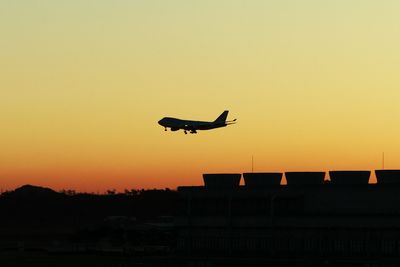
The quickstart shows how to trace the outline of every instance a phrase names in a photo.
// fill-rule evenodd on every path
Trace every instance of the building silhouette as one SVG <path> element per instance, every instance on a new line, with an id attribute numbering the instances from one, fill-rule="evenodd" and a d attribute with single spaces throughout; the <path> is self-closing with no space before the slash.
<path id="1" fill-rule="evenodd" d="M 178 214 L 176 218 L 177 236 L 177 253 L 192 260 L 202 262 L 208 266 L 219 266 L 228 259 L 233 263 L 258 266 L 262 262 L 266 263 L 275 260 L 294 261 L 291 266 L 329 265 L 360 266 L 375 262 L 389 262 L 387 266 L 397 266 L 400 255 L 400 170 L 376 170 L 377 184 L 369 184 L 370 171 L 329 171 L 330 183 L 325 180 L 325 172 L 286 172 L 287 185 L 281 185 L 282 173 L 244 173 L 244 186 L 239 186 L 241 174 L 203 174 L 204 186 L 182 186 L 178 188 L 179 197 Z"/>

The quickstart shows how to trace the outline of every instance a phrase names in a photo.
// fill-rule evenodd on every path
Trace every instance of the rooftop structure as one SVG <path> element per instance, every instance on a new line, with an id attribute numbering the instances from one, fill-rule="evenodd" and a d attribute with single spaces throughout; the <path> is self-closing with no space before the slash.
<path id="1" fill-rule="evenodd" d="M 261 188 L 273 186 L 280 186 L 283 174 L 284 173 L 269 173 L 263 172 L 265 173 L 243 173 L 244 180 L 245 184 L 245 186 L 253 188 Z"/>
<path id="2" fill-rule="evenodd" d="M 241 177 L 241 174 L 237 174 L 233 173 L 234 174 L 223 173 L 219 173 L 217 174 L 203 174 L 204 186 L 209 189 L 222 189 L 235 188 L 239 186 Z"/>
<path id="3" fill-rule="evenodd" d="M 330 171 L 329 173 L 330 179 L 332 184 L 344 185 L 361 184 L 368 184 L 370 176 L 370 171 Z"/>
<path id="4" fill-rule="evenodd" d="M 325 173 L 326 172 L 286 172 L 285 174 L 288 186 L 289 185 L 320 185 L 324 183 Z"/>
<path id="5" fill-rule="evenodd" d="M 400 184 L 400 170 L 375 170 L 375 172 L 378 184 Z"/>

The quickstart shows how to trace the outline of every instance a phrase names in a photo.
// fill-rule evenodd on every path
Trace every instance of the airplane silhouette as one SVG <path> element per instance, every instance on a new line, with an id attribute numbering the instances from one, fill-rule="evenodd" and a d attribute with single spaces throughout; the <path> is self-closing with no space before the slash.
<path id="1" fill-rule="evenodd" d="M 193 134 L 197 133 L 197 130 L 208 130 L 227 126 L 235 123 L 236 119 L 229 121 L 226 120 L 228 115 L 229 110 L 225 110 L 216 120 L 211 122 L 205 121 L 197 121 L 177 119 L 178 118 L 165 117 L 157 122 L 166 129 L 165 130 L 166 132 L 168 127 L 173 131 L 177 131 L 182 129 L 186 135 L 188 131 Z"/>

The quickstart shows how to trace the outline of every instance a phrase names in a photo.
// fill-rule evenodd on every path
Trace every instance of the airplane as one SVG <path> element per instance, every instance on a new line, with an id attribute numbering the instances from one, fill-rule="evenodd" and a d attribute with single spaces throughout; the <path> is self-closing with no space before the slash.
<path id="1" fill-rule="evenodd" d="M 228 115 L 229 110 L 225 110 L 216 120 L 211 122 L 207 121 L 197 121 L 177 119 L 178 118 L 165 117 L 157 122 L 166 129 L 165 130 L 166 132 L 168 127 L 173 131 L 177 131 L 181 129 L 183 130 L 186 135 L 188 131 L 192 134 L 196 134 L 198 130 L 208 130 L 222 127 L 226 127 L 228 125 L 236 123 L 236 119 L 229 121 L 226 120 Z"/>

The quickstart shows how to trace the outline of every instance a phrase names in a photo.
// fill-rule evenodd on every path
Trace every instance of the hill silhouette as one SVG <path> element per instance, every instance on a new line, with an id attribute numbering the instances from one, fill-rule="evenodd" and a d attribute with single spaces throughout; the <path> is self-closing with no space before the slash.
<path id="1" fill-rule="evenodd" d="M 64 195 L 49 188 L 45 187 L 36 186 L 28 184 L 22 186 L 18 188 L 13 191 L 5 193 L 8 197 L 17 198 L 35 199 L 36 198 L 54 198 L 59 197 Z"/>
<path id="2" fill-rule="evenodd" d="M 24 222 L 33 221 L 49 221 L 70 219 L 75 221 L 80 220 L 105 218 L 109 216 L 128 216 L 141 219 L 154 218 L 160 216 L 169 216 L 174 214 L 176 210 L 176 206 L 177 192 L 169 189 L 161 190 L 128 190 L 124 193 L 117 193 L 110 191 L 106 194 L 101 195 L 85 193 L 72 193 L 68 191 L 57 192 L 49 188 L 32 185 L 27 184 L 12 191 L 3 193 L 0 197 L 0 212 L 7 215 L 5 220 L 23 222 L 18 219 L 24 219 Z"/>

